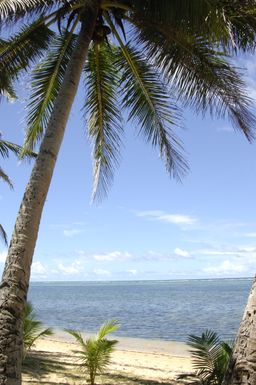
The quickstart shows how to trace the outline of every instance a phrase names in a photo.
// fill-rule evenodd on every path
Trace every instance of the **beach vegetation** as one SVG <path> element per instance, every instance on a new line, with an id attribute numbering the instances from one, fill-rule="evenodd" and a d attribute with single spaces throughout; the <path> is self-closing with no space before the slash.
<path id="1" fill-rule="evenodd" d="M 42 322 L 37 319 L 36 313 L 31 302 L 27 302 L 25 308 L 25 313 L 23 327 L 23 360 L 25 359 L 27 354 L 34 345 L 39 338 L 53 335 L 53 330 L 50 328 L 44 328 Z"/>
<path id="2" fill-rule="evenodd" d="M 80 332 L 72 330 L 65 330 L 74 337 L 76 341 L 79 345 L 80 349 L 73 351 L 78 355 L 78 359 L 80 364 L 80 370 L 86 374 L 88 378 L 90 385 L 94 385 L 96 376 L 104 372 L 109 365 L 111 360 L 111 355 L 115 347 L 118 342 L 117 340 L 110 340 L 106 338 L 108 334 L 115 332 L 119 327 L 118 323 L 114 320 L 110 320 L 103 324 L 100 328 L 98 332 L 94 337 L 84 340 Z"/>
<path id="3" fill-rule="evenodd" d="M 14 143 L 2 139 L 2 135 L 0 132 L 0 154 L 2 158 L 6 158 L 9 157 L 10 153 L 12 153 L 18 157 L 19 157 L 20 153 L 21 153 L 22 147 Z M 1 166 L 0 167 L 0 180 L 6 183 L 12 190 L 13 188 L 13 184 L 10 178 Z M 7 235 L 5 230 L 2 224 L 0 224 L 0 237 L 3 241 L 6 246 L 8 245 Z M 27 156 L 34 157 L 37 155 L 32 152 L 28 151 L 24 154 Z M 10 97 L 10 95 L 6 90 L 7 95 Z"/>
<path id="4" fill-rule="evenodd" d="M 29 283 L 30 271 L 42 213 L 70 112 L 81 77 L 85 85 L 84 109 L 87 120 L 88 133 L 93 145 L 94 173 L 93 197 L 100 199 L 104 196 L 113 180 L 114 171 L 118 164 L 122 147 L 123 123 L 120 113 L 124 110 L 124 114 L 142 136 L 158 150 L 170 175 L 180 180 L 188 168 L 183 156 L 182 144 L 176 134 L 180 124 L 181 107 L 189 106 L 197 112 L 210 113 L 213 117 L 226 118 L 251 141 L 254 137 L 255 119 L 241 74 L 230 62 L 230 57 L 240 51 L 254 50 L 256 26 L 255 4 L 247 0 L 235 1 L 178 0 L 117 0 L 113 1 L 97 0 L 74 0 L 57 2 L 53 0 L 1 0 L 0 5 L 0 16 L 1 28 L 14 32 L 0 40 L 0 95 L 12 95 L 14 82 L 31 69 L 31 91 L 27 109 L 27 129 L 23 151 L 32 150 L 40 143 L 39 152 L 20 207 L 8 253 L 0 290 L 0 363 L 1 369 L 0 384 L 21 384 L 22 339 L 22 322 Z"/>
<path id="5" fill-rule="evenodd" d="M 207 330 L 200 335 L 202 336 L 190 335 L 187 343 L 191 348 L 190 352 L 192 357 L 193 366 L 195 370 L 195 373 L 183 374 L 178 377 L 187 380 L 189 385 L 222 385 L 232 353 L 232 344 L 222 341 L 215 331 Z"/>

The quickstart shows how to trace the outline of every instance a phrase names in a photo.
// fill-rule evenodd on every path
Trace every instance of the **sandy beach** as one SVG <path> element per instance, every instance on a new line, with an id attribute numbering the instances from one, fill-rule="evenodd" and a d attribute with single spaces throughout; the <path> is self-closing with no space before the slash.
<path id="1" fill-rule="evenodd" d="M 118 337 L 119 342 L 117 350 L 113 353 L 112 362 L 107 372 L 97 378 L 96 382 L 99 384 L 139 384 L 143 385 L 150 384 L 152 385 L 160 383 L 169 384 L 177 384 L 176 378 L 179 374 L 192 371 L 191 359 L 187 347 L 185 343 L 168 341 Z M 79 371 L 79 364 L 73 351 L 77 349 L 77 345 L 72 341 L 72 337 L 63 332 L 58 332 L 54 336 L 40 339 L 29 355 L 23 371 L 23 383 L 26 384 L 79 384 L 85 383 L 85 377 Z"/>

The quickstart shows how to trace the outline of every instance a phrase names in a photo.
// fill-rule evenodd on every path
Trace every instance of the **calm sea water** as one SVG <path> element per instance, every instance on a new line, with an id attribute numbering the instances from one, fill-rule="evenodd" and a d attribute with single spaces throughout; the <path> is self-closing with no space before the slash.
<path id="1" fill-rule="evenodd" d="M 188 334 L 199 334 L 207 328 L 215 330 L 225 339 L 230 339 L 234 337 L 239 325 L 247 299 L 252 281 L 252 279 L 218 279 L 214 280 L 187 280 L 165 281 L 103 282 L 78 282 L 32 283 L 29 292 L 29 298 L 32 302 L 40 319 L 47 325 L 58 329 L 69 328 L 90 332 L 94 332 L 105 320 L 116 319 L 120 322 L 121 328 L 116 334 L 129 337 L 137 337 L 155 339 L 183 341 L 187 339 Z"/>

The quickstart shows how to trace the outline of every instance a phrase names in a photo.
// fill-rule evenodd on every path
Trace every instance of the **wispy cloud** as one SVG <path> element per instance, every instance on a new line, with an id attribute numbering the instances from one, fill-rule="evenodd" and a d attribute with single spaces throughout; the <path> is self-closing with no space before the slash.
<path id="1" fill-rule="evenodd" d="M 138 271 L 135 269 L 130 269 L 126 271 L 128 272 L 126 273 L 130 273 L 129 274 L 134 276 L 137 275 Z"/>
<path id="2" fill-rule="evenodd" d="M 248 272 L 248 267 L 241 263 L 234 262 L 229 260 L 225 260 L 220 264 L 214 266 L 210 266 L 205 268 L 203 268 L 203 272 L 214 275 L 219 276 L 229 276 L 235 274 L 239 274 Z"/>
<path id="3" fill-rule="evenodd" d="M 234 131 L 234 130 L 231 125 L 222 125 L 217 127 L 217 131 L 220 132 L 233 133 Z"/>
<path id="4" fill-rule="evenodd" d="M 72 237 L 82 233 L 86 231 L 84 229 L 72 228 L 70 229 L 64 229 L 63 232 L 64 236 L 68 237 Z"/>
<path id="5" fill-rule="evenodd" d="M 256 67 L 254 55 L 247 55 L 247 57 L 244 57 L 244 56 L 240 58 L 239 63 L 235 63 L 241 68 L 242 67 L 246 68 L 245 76 L 248 86 L 248 93 L 250 97 L 256 101 L 256 79 L 255 75 Z"/>
<path id="6" fill-rule="evenodd" d="M 189 215 L 177 214 L 168 213 L 163 211 L 157 210 L 150 210 L 146 211 L 139 211 L 135 214 L 139 217 L 145 218 L 149 220 L 163 222 L 178 225 L 192 225 L 198 222 L 198 219 Z"/>
<path id="7" fill-rule="evenodd" d="M 256 238 L 256 232 L 250 232 L 243 234 L 245 237 L 252 238 Z"/>
<path id="8" fill-rule="evenodd" d="M 39 261 L 35 261 L 32 263 L 31 272 L 31 279 L 34 280 L 42 280 L 47 279 L 48 271 L 46 267 Z"/>
<path id="9" fill-rule="evenodd" d="M 115 251 L 102 253 L 88 254 L 82 250 L 77 251 L 76 253 L 78 257 L 81 261 L 86 261 L 109 262 L 126 262 L 131 261 L 135 262 L 148 261 L 161 261 L 174 259 L 189 258 L 193 258 L 189 251 L 176 247 L 173 251 L 163 252 L 159 252 L 151 250 L 143 253 L 133 254 L 129 252 L 125 251 Z"/>
<path id="10" fill-rule="evenodd" d="M 61 230 L 62 233 L 63 231 L 63 235 L 67 237 L 73 237 L 80 234 L 85 232 L 86 230 L 85 225 L 86 227 L 86 223 L 81 221 L 77 221 L 69 224 L 65 223 L 59 224 L 53 224 L 49 225 L 49 228 L 52 230 Z"/>
<path id="11" fill-rule="evenodd" d="M 75 252 L 78 256 L 78 257 L 83 259 L 84 260 L 104 261 L 117 261 L 130 260 L 134 258 L 134 256 L 130 253 L 126 251 L 119 251 L 117 250 L 109 252 L 97 253 L 89 254 L 82 250 L 79 250 Z"/>
<path id="12" fill-rule="evenodd" d="M 5 263 L 5 262 L 7 255 L 7 251 L 3 251 L 1 252 L 0 253 L 0 263 Z"/>
<path id="13" fill-rule="evenodd" d="M 111 274 L 112 273 L 108 270 L 97 268 L 99 269 L 94 269 L 93 272 L 95 275 L 102 276 L 110 276 Z"/>
<path id="14" fill-rule="evenodd" d="M 58 270 L 62 273 L 66 275 L 75 275 L 81 273 L 84 269 L 84 267 L 83 262 L 77 259 L 69 265 L 64 265 L 63 263 L 59 263 L 58 266 Z"/>
<path id="15" fill-rule="evenodd" d="M 179 257 L 187 258 L 191 257 L 190 253 L 186 250 L 178 248 L 175 248 L 174 253 L 176 255 Z"/>

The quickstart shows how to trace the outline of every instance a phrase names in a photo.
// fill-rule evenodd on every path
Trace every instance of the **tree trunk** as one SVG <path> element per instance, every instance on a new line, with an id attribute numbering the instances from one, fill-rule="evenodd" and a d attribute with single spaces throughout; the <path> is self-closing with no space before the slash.
<path id="1" fill-rule="evenodd" d="M 252 287 L 242 321 L 237 335 L 233 352 L 226 376 L 223 382 L 223 385 L 256 385 L 256 279 L 255 277 Z"/>
<path id="2" fill-rule="evenodd" d="M 49 187 L 65 128 L 76 92 L 87 55 L 94 28 L 98 10 L 98 1 L 90 1 L 90 5 L 84 11 L 81 22 L 81 28 L 76 46 L 71 58 L 58 96 L 35 164 L 19 210 L 10 245 L 0 288 L 0 385 L 21 385 L 22 343 L 23 319 L 24 307 L 26 300 L 33 254 L 37 238 L 42 211 Z"/>

